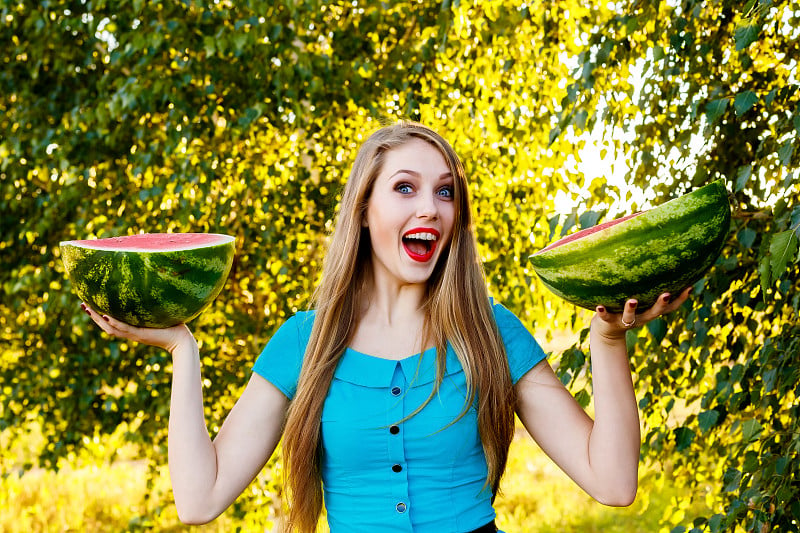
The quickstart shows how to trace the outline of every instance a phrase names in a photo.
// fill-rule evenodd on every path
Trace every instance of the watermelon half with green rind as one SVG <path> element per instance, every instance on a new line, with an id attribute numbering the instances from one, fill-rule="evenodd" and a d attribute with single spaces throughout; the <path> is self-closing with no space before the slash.
<path id="1" fill-rule="evenodd" d="M 593 310 L 600 304 L 612 312 L 620 312 L 628 298 L 638 300 L 637 311 L 647 310 L 665 292 L 677 296 L 682 290 L 698 281 L 719 257 L 730 229 L 731 214 L 728 193 L 723 180 L 717 180 L 692 192 L 669 201 L 653 209 L 624 217 L 568 235 L 529 257 L 529 261 L 545 286 L 558 296 L 575 305 Z"/>
<path id="2" fill-rule="evenodd" d="M 60 243 L 61 257 L 74 292 L 94 310 L 135 326 L 163 328 L 190 321 L 207 308 L 220 293 L 231 270 L 235 251 L 235 238 L 228 235 L 208 233 L 150 233 L 101 239 L 64 241 Z"/>

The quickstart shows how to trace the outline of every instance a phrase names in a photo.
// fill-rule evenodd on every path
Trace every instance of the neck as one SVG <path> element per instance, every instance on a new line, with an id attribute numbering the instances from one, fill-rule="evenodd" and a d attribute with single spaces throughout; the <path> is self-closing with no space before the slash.
<path id="1" fill-rule="evenodd" d="M 407 284 L 391 283 L 381 279 L 373 271 L 367 283 L 367 298 L 363 305 L 361 317 L 369 317 L 370 322 L 377 323 L 388 326 L 418 323 L 423 317 L 422 306 L 426 291 L 426 284 Z"/>

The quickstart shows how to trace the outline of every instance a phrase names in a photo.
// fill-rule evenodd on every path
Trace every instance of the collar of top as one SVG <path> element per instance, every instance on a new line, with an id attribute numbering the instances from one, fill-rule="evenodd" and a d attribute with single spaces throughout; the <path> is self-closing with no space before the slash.
<path id="1" fill-rule="evenodd" d="M 392 377 L 399 364 L 410 387 L 417 387 L 427 385 L 435 381 L 436 375 L 436 349 L 432 347 L 425 351 L 399 360 L 384 359 L 359 352 L 350 348 L 346 349 L 340 360 L 334 375 L 335 379 L 341 380 L 367 387 L 386 388 L 391 386 Z M 447 346 L 445 376 L 463 371 L 462 367 L 449 342 Z"/>

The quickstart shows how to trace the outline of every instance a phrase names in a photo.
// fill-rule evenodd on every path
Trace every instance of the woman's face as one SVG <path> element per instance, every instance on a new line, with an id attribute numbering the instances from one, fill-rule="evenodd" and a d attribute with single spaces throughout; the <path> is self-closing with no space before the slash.
<path id="1" fill-rule="evenodd" d="M 413 139 L 386 152 L 382 169 L 373 185 L 363 223 L 369 230 L 371 246 L 371 259 L 376 282 L 388 282 L 402 285 L 425 283 L 429 279 L 440 256 L 450 242 L 455 217 L 454 178 L 445 159 L 438 149 L 421 139 Z"/>

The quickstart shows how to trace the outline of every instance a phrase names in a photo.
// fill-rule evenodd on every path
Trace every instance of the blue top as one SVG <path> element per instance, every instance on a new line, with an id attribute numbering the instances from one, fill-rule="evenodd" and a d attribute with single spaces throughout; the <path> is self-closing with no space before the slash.
<path id="1" fill-rule="evenodd" d="M 495 519 L 490 488 L 484 486 L 487 476 L 487 467 L 478 432 L 476 401 L 461 419 L 453 423 L 463 409 L 466 401 L 466 377 L 452 347 L 447 345 L 446 372 L 438 393 L 416 416 L 401 422 L 428 398 L 435 380 L 435 347 L 398 361 L 376 357 L 347 348 L 339 361 L 322 412 L 322 480 L 329 527 L 332 533 L 413 532 L 417 533 L 468 532 Z M 302 361 L 313 323 L 314 311 L 298 313 L 284 323 L 270 340 L 256 361 L 254 371 L 272 383 L 290 399 L 294 397 Z M 512 382 L 516 383 L 526 372 L 546 357 L 543 350 L 516 316 L 500 304 L 493 304 L 494 316 L 507 351 Z"/>

